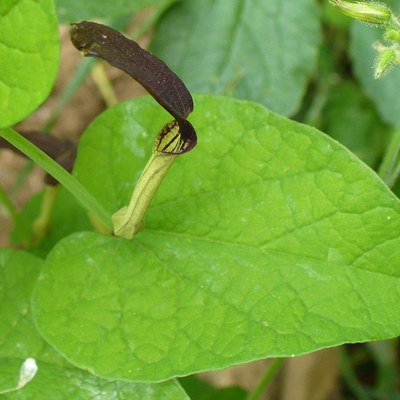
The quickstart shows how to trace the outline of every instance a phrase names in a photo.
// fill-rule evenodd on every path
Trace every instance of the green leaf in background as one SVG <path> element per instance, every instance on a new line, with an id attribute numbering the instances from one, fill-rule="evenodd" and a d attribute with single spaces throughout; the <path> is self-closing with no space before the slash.
<path id="1" fill-rule="evenodd" d="M 224 94 L 259 102 L 284 115 L 292 115 L 298 110 L 310 77 L 316 66 L 318 48 L 320 41 L 320 32 L 318 8 L 314 0 L 300 0 L 296 1 L 280 0 L 269 1 L 257 0 L 198 0 L 179 2 L 171 8 L 160 21 L 152 47 L 155 54 L 165 61 L 183 80 L 192 92 Z"/>
<path id="2" fill-rule="evenodd" d="M 383 119 L 388 123 L 396 126 L 400 126 L 400 100 L 399 96 L 400 88 L 400 67 L 395 67 L 386 75 L 379 79 L 374 79 L 373 74 L 373 68 L 376 56 L 376 52 L 372 45 L 378 40 L 382 41 L 382 30 L 359 22 L 354 22 L 351 31 L 350 53 L 353 63 L 354 71 L 368 97 L 372 100 Z M 400 7 L 400 1 L 396 0 L 391 2 L 387 1 L 385 2 L 393 7 L 393 11 L 397 12 Z"/>
<path id="3" fill-rule="evenodd" d="M 365 96 L 358 85 L 350 81 L 345 81 L 336 86 L 331 89 L 327 103 L 323 112 L 322 130 L 344 145 L 365 162 L 372 167 L 376 167 L 382 156 L 384 149 L 389 137 L 390 128 L 382 122 L 372 104 Z"/>
<path id="4" fill-rule="evenodd" d="M 18 122 L 35 110 L 47 97 L 53 85 L 58 69 L 59 47 L 58 29 L 53 0 L 3 0 L 0 5 L 0 50 L 1 70 L 0 93 L 0 127 L 9 126 Z"/>
<path id="5" fill-rule="evenodd" d="M 137 384 L 99 379 L 85 371 L 77 369 L 71 365 L 50 348 L 39 335 L 31 320 L 30 313 L 30 300 L 31 292 L 39 273 L 42 264 L 41 260 L 29 254 L 8 249 L 0 249 L 0 372 L 0 391 L 9 388 L 15 387 L 18 381 L 20 368 L 24 360 L 32 357 L 36 359 L 39 371 L 23 389 L 8 393 L 1 397 L 5 399 L 48 400 L 62 400 L 66 399 L 83 400 L 93 399 L 100 400 L 114 399 L 151 400 L 167 399 L 174 400 L 187 400 L 188 398 L 179 385 L 175 382 L 153 385 Z M 7 386 L 7 377 L 9 381 Z"/>
<path id="6" fill-rule="evenodd" d="M 77 22 L 83 20 L 103 19 L 108 20 L 129 14 L 133 14 L 145 8 L 152 7 L 163 8 L 177 0 L 107 0 L 103 1 L 93 0 L 56 0 L 57 12 L 60 22 L 67 22 L 65 23 Z"/>
<path id="7" fill-rule="evenodd" d="M 49 254 L 34 293 L 33 310 L 37 325 L 44 336 L 73 363 L 101 376 L 136 381 L 157 381 L 198 371 L 216 369 L 260 358 L 301 354 L 347 342 L 358 342 L 397 336 L 400 331 L 400 238 L 400 203 L 375 173 L 345 148 L 315 129 L 283 118 L 254 103 L 213 96 L 196 96 L 191 121 L 197 130 L 199 142 L 194 151 L 179 158 L 167 175 L 148 212 L 144 229 L 131 241 L 90 232 L 76 233 L 60 241 Z M 115 210 L 128 201 L 133 179 L 143 161 L 143 142 L 148 150 L 156 133 L 166 122 L 166 114 L 148 97 L 120 104 L 102 114 L 84 135 L 76 166 L 76 174 L 109 210 Z"/>

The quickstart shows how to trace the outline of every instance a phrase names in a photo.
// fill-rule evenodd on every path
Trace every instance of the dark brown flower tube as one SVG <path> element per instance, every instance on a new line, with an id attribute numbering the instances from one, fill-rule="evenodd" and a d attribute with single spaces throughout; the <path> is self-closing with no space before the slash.
<path id="1" fill-rule="evenodd" d="M 181 147 L 181 154 L 190 150 L 195 146 L 197 140 L 195 130 L 187 119 L 188 115 L 193 111 L 193 100 L 190 93 L 180 78 L 162 61 L 142 48 L 135 42 L 127 38 L 117 31 L 104 25 L 92 22 L 84 21 L 72 25 L 71 40 L 75 47 L 87 56 L 93 56 L 102 58 L 112 65 L 124 71 L 145 87 L 155 100 L 175 118 L 179 125 L 182 138 L 184 143 Z"/>

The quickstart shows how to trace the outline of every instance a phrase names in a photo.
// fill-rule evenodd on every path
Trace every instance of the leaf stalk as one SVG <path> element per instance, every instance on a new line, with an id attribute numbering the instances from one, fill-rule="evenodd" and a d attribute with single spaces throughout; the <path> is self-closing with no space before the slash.
<path id="1" fill-rule="evenodd" d="M 259 383 L 253 392 L 249 394 L 246 400 L 259 400 L 264 391 L 268 385 L 275 376 L 283 362 L 284 362 L 285 358 L 275 358 L 267 370 Z"/>
<path id="2" fill-rule="evenodd" d="M 394 132 L 390 142 L 387 148 L 383 159 L 378 171 L 379 175 L 390 188 L 392 188 L 396 182 L 400 174 L 400 128 Z"/>

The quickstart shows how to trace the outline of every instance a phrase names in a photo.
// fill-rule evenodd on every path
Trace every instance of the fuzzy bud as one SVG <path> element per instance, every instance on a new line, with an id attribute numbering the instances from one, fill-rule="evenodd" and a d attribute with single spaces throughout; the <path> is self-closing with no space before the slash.
<path id="1" fill-rule="evenodd" d="M 391 67 L 395 64 L 396 58 L 396 54 L 394 50 L 390 48 L 387 48 L 378 54 L 376 61 L 375 67 L 374 76 L 377 79 L 381 77 L 387 72 L 389 71 Z"/>
<path id="2" fill-rule="evenodd" d="M 384 34 L 384 38 L 389 41 L 396 42 L 400 42 L 400 31 L 396 29 L 387 29 Z"/>
<path id="3" fill-rule="evenodd" d="M 392 16 L 391 10 L 385 5 L 379 3 L 359 2 L 351 2 L 339 0 L 330 0 L 331 4 L 340 10 L 344 14 L 361 21 L 366 22 L 373 24 L 383 24 L 388 23 Z"/>

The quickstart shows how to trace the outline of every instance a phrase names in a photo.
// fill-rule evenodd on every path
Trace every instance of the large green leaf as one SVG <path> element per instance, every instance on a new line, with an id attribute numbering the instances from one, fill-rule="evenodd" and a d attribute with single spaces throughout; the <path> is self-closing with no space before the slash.
<path id="1" fill-rule="evenodd" d="M 172 69 L 179 75 L 193 92 L 226 94 L 259 102 L 280 113 L 290 115 L 296 112 L 300 104 L 311 74 L 315 67 L 320 36 L 318 10 L 314 0 L 275 0 L 271 1 L 255 0 L 197 0 L 179 2 L 167 12 L 158 26 L 152 48 L 157 55 L 167 62 Z"/>
<path id="2" fill-rule="evenodd" d="M 198 133 L 199 145 L 190 153 L 179 158 L 163 182 L 146 217 L 145 228 L 131 241 L 90 232 L 76 233 L 60 241 L 49 255 L 34 294 L 34 313 L 40 332 L 63 354 L 74 363 L 104 377 L 141 381 L 156 381 L 197 371 L 215 369 L 263 357 L 296 355 L 339 344 L 392 337 L 400 333 L 400 260 L 399 255 L 400 205 L 398 200 L 375 174 L 346 149 L 317 130 L 283 118 L 254 103 L 212 96 L 196 96 L 196 109 L 191 120 Z M 76 170 L 77 175 L 110 211 L 115 211 L 129 199 L 134 177 L 143 165 L 143 155 L 151 146 L 152 138 L 169 118 L 151 98 L 121 104 L 105 112 L 91 126 L 82 139 Z"/>
<path id="3" fill-rule="evenodd" d="M 52 0 L 3 0 L 0 5 L 0 52 L 1 68 L 0 91 L 0 127 L 8 126 L 20 121 L 37 108 L 47 97 L 51 89 L 58 70 L 59 45 L 57 21 Z"/>
<path id="4" fill-rule="evenodd" d="M 357 77 L 360 81 L 366 93 L 371 99 L 385 121 L 396 126 L 400 126 L 400 100 L 398 94 L 400 90 L 400 68 L 396 67 L 383 77 L 379 79 L 373 79 L 373 68 L 377 54 L 373 47 L 374 43 L 379 40 L 383 42 L 381 29 L 356 22 L 352 27 L 351 33 L 350 52 L 353 62 L 354 71 Z M 400 0 L 394 0 L 385 2 L 390 3 L 396 12 L 400 6 Z"/>
<path id="5" fill-rule="evenodd" d="M 8 249 L 0 249 L 0 256 L 0 366 L 0 391 L 15 388 L 19 379 L 19 370 L 24 360 L 33 357 L 37 360 L 38 372 L 33 378 L 23 389 L 5 394 L 2 398 L 9 399 L 50 400 L 66 399 L 83 400 L 93 399 L 100 400 L 107 400 L 116 398 L 137 400 L 182 399 L 188 399 L 177 383 L 171 382 L 156 385 L 132 384 L 123 382 L 103 380 L 72 366 L 50 348 L 39 335 L 31 320 L 29 306 L 32 288 L 38 276 L 42 261 L 35 257 L 26 253 L 13 251 Z"/>
<path id="6" fill-rule="evenodd" d="M 79 0 L 56 0 L 58 16 L 61 22 L 76 22 L 87 19 L 93 20 L 97 18 L 109 20 L 121 16 L 137 12 L 142 9 L 150 7 L 157 7 L 162 8 L 176 0 L 106 0 L 102 1 L 94 0 L 87 0 L 83 1 Z"/>

